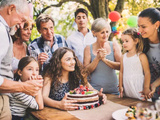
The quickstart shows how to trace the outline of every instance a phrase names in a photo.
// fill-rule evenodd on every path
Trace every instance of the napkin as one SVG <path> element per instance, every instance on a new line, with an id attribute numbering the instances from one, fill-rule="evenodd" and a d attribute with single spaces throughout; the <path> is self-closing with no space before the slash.
<path id="1" fill-rule="evenodd" d="M 96 108 L 86 110 L 82 110 L 68 111 L 68 112 L 76 117 L 81 120 L 113 120 L 112 115 L 113 112 L 117 110 L 127 108 L 127 106 L 125 106 L 112 102 L 108 100 L 107 100 L 106 104 L 102 104 L 102 105 Z"/>

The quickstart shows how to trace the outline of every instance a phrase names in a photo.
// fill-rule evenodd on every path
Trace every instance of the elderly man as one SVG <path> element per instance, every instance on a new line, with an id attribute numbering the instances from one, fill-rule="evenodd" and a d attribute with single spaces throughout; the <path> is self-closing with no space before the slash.
<path id="1" fill-rule="evenodd" d="M 42 88 L 42 80 L 37 81 L 37 80 L 30 81 L 24 82 L 18 82 L 12 81 L 13 79 L 13 74 L 11 69 L 12 69 L 11 65 L 13 53 L 12 49 L 13 45 L 12 40 L 9 34 L 10 27 L 17 25 L 21 26 L 21 24 L 23 24 L 28 17 L 29 15 L 29 11 L 28 4 L 26 0 L 2 0 L 0 4 L 0 42 L 1 40 L 0 47 L 0 120 L 11 120 L 11 115 L 9 105 L 9 100 L 8 96 L 3 93 L 23 92 L 30 95 L 36 95 L 39 89 Z"/>
<path id="2" fill-rule="evenodd" d="M 36 24 L 38 32 L 41 34 L 41 37 L 37 38 L 31 42 L 31 43 L 28 48 L 31 54 L 31 51 L 34 51 L 36 55 L 37 53 L 38 59 L 38 61 L 41 66 L 39 67 L 42 68 L 41 71 L 42 72 L 44 67 L 47 62 L 51 57 L 54 51 L 60 47 L 67 47 L 67 44 L 64 37 L 58 34 L 55 34 L 54 31 L 54 21 L 52 17 L 46 14 L 43 14 L 39 16 L 36 20 Z M 46 44 L 48 44 L 48 47 L 46 51 L 46 48 Z"/>

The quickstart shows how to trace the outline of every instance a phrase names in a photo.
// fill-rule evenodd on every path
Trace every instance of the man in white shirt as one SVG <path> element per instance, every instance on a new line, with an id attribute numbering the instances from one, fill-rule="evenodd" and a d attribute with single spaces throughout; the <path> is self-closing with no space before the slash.
<path id="1" fill-rule="evenodd" d="M 17 82 L 11 80 L 13 80 L 13 76 L 11 64 L 13 55 L 13 45 L 12 40 L 9 34 L 10 27 L 15 26 L 13 25 L 18 25 L 21 27 L 22 25 L 26 20 L 29 16 L 30 10 L 29 12 L 28 4 L 26 0 L 2 0 L 0 4 L 0 39 L 1 43 L 0 44 L 0 120 L 11 120 L 11 114 L 9 106 L 9 100 L 8 96 L 3 93 L 23 92 L 30 95 L 36 95 L 42 86 L 42 84 L 43 80 L 33 80 L 25 82 Z"/>
<path id="2" fill-rule="evenodd" d="M 87 46 L 85 45 L 89 45 L 95 42 L 96 40 L 97 39 L 93 36 L 91 31 L 87 28 L 88 18 L 88 11 L 82 8 L 80 8 L 76 10 L 75 15 L 75 21 L 78 27 L 78 30 L 76 31 L 67 38 L 67 43 L 69 48 L 73 50 L 74 50 L 75 53 L 79 60 L 83 63 L 84 49 Z"/>

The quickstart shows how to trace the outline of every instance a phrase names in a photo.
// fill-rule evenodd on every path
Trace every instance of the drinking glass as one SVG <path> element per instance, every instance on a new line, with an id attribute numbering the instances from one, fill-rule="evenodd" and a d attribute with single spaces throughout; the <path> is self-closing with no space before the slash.
<path id="1" fill-rule="evenodd" d="M 50 41 L 44 41 L 44 51 L 47 55 L 49 53 L 50 49 Z"/>
<path id="2" fill-rule="evenodd" d="M 44 51 L 48 56 L 51 48 L 50 47 L 50 41 L 44 41 Z M 49 56 L 45 62 L 46 63 L 48 63 L 49 59 Z"/>
<path id="3" fill-rule="evenodd" d="M 38 55 L 36 51 L 36 50 L 31 47 L 29 47 L 29 50 L 30 56 L 34 57 L 37 61 L 38 59 Z"/>

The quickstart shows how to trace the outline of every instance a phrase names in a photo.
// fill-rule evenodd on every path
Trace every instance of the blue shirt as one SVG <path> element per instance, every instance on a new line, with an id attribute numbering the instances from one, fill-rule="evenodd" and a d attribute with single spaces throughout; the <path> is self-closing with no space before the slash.
<path id="1" fill-rule="evenodd" d="M 58 34 L 55 34 L 54 37 L 54 42 L 49 52 L 48 51 L 49 60 L 51 58 L 54 51 L 60 47 L 67 47 L 67 44 L 64 37 Z M 33 51 L 34 49 L 34 51 L 37 56 L 41 53 L 44 52 L 44 41 L 45 41 L 42 37 L 42 36 L 38 38 L 37 38 L 30 43 L 28 47 L 28 51 L 30 51 L 30 47 Z M 44 63 L 43 67 L 45 65 Z"/>

